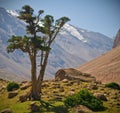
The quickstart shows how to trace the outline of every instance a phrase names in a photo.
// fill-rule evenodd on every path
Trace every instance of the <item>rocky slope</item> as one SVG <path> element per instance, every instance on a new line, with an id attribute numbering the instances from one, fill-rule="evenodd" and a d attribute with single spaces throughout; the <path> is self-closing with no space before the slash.
<path id="1" fill-rule="evenodd" d="M 114 42 L 113 47 L 114 48 L 118 46 L 120 46 L 120 28 L 116 35 Z"/>
<path id="2" fill-rule="evenodd" d="M 84 72 L 89 73 L 94 76 L 96 77 L 96 79 L 101 81 L 105 83 L 112 82 L 116 82 L 120 84 L 120 46 L 118 47 L 117 47 L 97 58 L 77 68 L 80 71 Z"/>
<path id="3" fill-rule="evenodd" d="M 108 37 L 104 35 L 99 33 L 93 32 L 79 28 L 76 27 L 68 24 L 66 24 L 63 28 L 62 30 L 55 41 L 52 46 L 52 51 L 51 51 L 48 63 L 46 74 L 46 78 L 53 78 L 56 71 L 61 68 L 74 67 L 75 67 L 88 61 L 106 52 L 112 48 L 112 46 L 113 40 Z M 30 77 L 30 63 L 27 55 L 19 51 L 16 51 L 13 53 L 8 54 L 6 51 L 6 48 L 8 44 L 7 41 L 12 35 L 24 35 L 25 33 L 25 23 L 16 18 L 17 14 L 17 11 L 7 11 L 3 8 L 0 8 L 0 63 L 0 67 L 1 71 L 4 70 L 3 73 L 5 72 L 10 73 L 7 75 L 6 73 L 6 77 L 9 79 L 14 79 L 17 74 L 18 81 L 20 77 L 21 78 L 25 78 L 29 79 Z M 4 75 L 4 74 L 0 75 L 0 77 Z M 9 74 L 15 76 L 9 76 Z M 39 61 L 38 64 L 39 66 Z"/>

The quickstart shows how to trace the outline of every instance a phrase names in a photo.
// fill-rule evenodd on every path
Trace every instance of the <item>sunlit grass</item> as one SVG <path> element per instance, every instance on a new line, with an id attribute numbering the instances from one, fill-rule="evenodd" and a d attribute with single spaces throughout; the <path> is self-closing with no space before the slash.
<path id="1" fill-rule="evenodd" d="M 39 109 L 38 113 L 74 113 L 73 108 L 69 108 L 69 110 L 64 104 L 64 100 L 70 93 L 71 89 L 73 89 L 76 91 L 72 91 L 76 93 L 82 89 L 83 89 L 89 85 L 89 83 L 82 82 L 79 86 L 76 81 L 72 86 L 66 85 L 66 83 L 60 82 L 56 82 L 61 85 L 60 86 L 64 88 L 64 92 L 59 92 L 59 88 L 53 88 L 54 84 L 53 86 L 54 83 L 49 83 L 49 86 L 45 88 L 43 88 L 43 93 L 42 102 L 38 101 L 35 101 L 39 107 L 40 111 Z M 31 89 L 29 88 L 26 90 L 18 90 L 18 95 L 15 97 L 11 99 L 8 99 L 8 93 L 6 89 L 3 94 L 2 92 L 0 95 L 0 111 L 6 108 L 10 108 L 13 112 L 14 113 L 33 113 L 35 112 L 30 112 L 30 104 L 34 101 L 27 101 L 22 103 L 17 100 L 19 100 L 19 96 L 27 92 L 27 91 Z M 120 107 L 116 106 L 117 102 L 114 99 L 108 98 L 108 101 L 103 102 L 105 107 L 108 108 L 104 111 L 98 112 L 92 112 L 95 113 L 119 113 L 120 111 Z M 101 88 L 98 88 L 98 90 L 89 90 L 92 92 L 110 92 L 109 98 L 112 94 L 110 93 L 114 93 L 119 91 L 111 89 L 107 88 L 104 88 L 104 90 L 101 90 Z M 56 98 L 56 94 L 61 97 L 62 98 L 61 100 L 57 100 Z M 111 104 L 115 106 L 111 106 L 110 102 L 111 103 L 113 103 Z M 68 84 L 70 82 L 69 80 Z"/>

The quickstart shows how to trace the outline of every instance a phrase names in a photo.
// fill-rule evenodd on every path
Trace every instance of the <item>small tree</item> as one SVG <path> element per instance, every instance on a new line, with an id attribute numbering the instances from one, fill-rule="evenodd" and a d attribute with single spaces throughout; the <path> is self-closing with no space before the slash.
<path id="1" fill-rule="evenodd" d="M 49 15 L 46 15 L 42 20 L 41 15 L 44 11 L 42 10 L 39 11 L 37 16 L 33 15 L 34 11 L 30 6 L 26 5 L 24 6 L 23 6 L 19 16 L 18 18 L 23 20 L 27 23 L 26 30 L 27 32 L 25 36 L 13 36 L 7 41 L 10 43 L 7 48 L 8 53 L 11 52 L 12 52 L 17 49 L 19 49 L 25 53 L 28 53 L 31 64 L 31 76 L 32 86 L 31 93 L 31 97 L 35 100 L 41 99 L 41 87 L 44 76 L 50 51 L 51 48 L 50 48 L 57 35 L 60 31 L 64 24 L 68 21 L 69 21 L 69 18 L 65 17 L 63 17 L 59 19 L 54 22 L 54 20 L 53 16 Z M 36 72 L 37 70 L 36 59 L 38 54 L 40 54 L 40 67 L 38 77 Z"/>

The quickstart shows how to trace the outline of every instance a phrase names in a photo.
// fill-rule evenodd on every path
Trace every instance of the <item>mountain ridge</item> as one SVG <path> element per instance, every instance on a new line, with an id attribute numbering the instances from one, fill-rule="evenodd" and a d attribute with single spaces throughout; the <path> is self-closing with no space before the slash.
<path id="1" fill-rule="evenodd" d="M 57 70 L 61 68 L 67 68 L 79 66 L 79 65 L 84 63 L 104 53 L 111 49 L 112 47 L 113 40 L 108 37 L 98 33 L 93 32 L 89 32 L 86 30 L 81 29 L 73 26 L 69 24 L 66 24 L 67 27 L 64 26 L 63 28 L 57 37 L 51 48 L 52 48 L 49 59 L 45 76 L 46 79 L 50 78 L 54 78 L 54 75 Z M 6 51 L 6 48 L 8 44 L 7 41 L 12 35 L 25 35 L 25 23 L 14 16 L 8 13 L 5 9 L 1 8 L 0 9 L 0 22 L 1 20 L 0 27 L 0 54 L 7 58 L 8 60 L 10 59 L 14 64 L 17 63 L 17 65 L 20 65 L 25 68 L 23 69 L 29 71 L 28 75 L 26 76 L 30 76 L 30 63 L 27 55 L 22 53 L 21 51 L 16 51 L 13 53 L 8 54 Z M 18 70 L 20 74 L 21 72 L 25 73 L 27 72 L 20 69 L 16 69 Z M 7 67 L 11 69 L 11 67 L 6 64 L 6 68 Z M 22 74 L 18 76 L 23 76 Z M 0 60 L 1 62 L 1 57 Z"/>

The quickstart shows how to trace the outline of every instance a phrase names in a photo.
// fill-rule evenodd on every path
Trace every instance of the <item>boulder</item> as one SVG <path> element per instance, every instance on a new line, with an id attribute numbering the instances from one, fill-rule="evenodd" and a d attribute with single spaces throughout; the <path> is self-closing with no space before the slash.
<path id="1" fill-rule="evenodd" d="M 20 88 L 22 90 L 24 90 L 30 87 L 31 85 L 31 83 L 26 82 L 25 84 L 24 82 Z"/>
<path id="2" fill-rule="evenodd" d="M 69 82 L 68 79 L 63 79 L 62 82 L 64 83 L 68 83 Z"/>
<path id="3" fill-rule="evenodd" d="M 27 99 L 31 100 L 31 92 L 29 92 L 31 91 L 27 92 L 19 97 L 19 101 L 22 102 L 28 101 L 27 100 Z"/>
<path id="4" fill-rule="evenodd" d="M 59 91 L 62 92 L 64 92 L 64 88 L 62 87 L 60 87 Z"/>
<path id="5" fill-rule="evenodd" d="M 27 95 L 25 93 L 23 96 L 22 94 L 19 98 L 19 101 L 22 102 L 28 101 L 27 100 Z"/>
<path id="6" fill-rule="evenodd" d="M 106 96 L 102 93 L 95 93 L 94 96 L 99 99 L 104 101 L 108 101 L 107 100 Z"/>
<path id="7" fill-rule="evenodd" d="M 5 108 L 7 109 L 3 109 L 1 112 L 0 110 L 0 113 L 13 113 L 11 109 L 9 108 Z"/>
<path id="8" fill-rule="evenodd" d="M 18 96 L 18 91 L 12 91 L 8 93 L 8 98 L 12 98 L 16 96 L 17 94 Z"/>
<path id="9" fill-rule="evenodd" d="M 77 70 L 72 68 L 67 68 L 69 69 L 61 69 L 56 72 L 55 76 L 55 80 L 57 81 L 61 81 L 65 79 L 70 80 L 78 80 L 87 82 L 96 81 L 95 77 L 94 77 L 90 75 L 91 74 L 83 73 Z"/>
<path id="10" fill-rule="evenodd" d="M 75 106 L 74 109 L 73 107 L 74 113 L 92 113 L 92 111 L 88 108 L 87 107 L 82 105 L 77 105 L 79 106 Z"/>
<path id="11" fill-rule="evenodd" d="M 92 89 L 93 90 L 97 90 L 98 88 L 97 84 L 93 84 L 89 86 L 90 91 Z"/>

